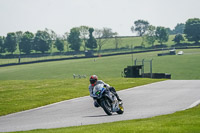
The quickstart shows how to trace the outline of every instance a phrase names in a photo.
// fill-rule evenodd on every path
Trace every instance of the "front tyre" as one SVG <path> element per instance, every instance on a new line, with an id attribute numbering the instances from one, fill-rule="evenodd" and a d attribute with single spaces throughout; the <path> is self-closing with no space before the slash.
<path id="1" fill-rule="evenodd" d="M 107 115 L 112 115 L 112 106 L 108 99 L 106 97 L 104 101 L 103 99 L 101 102 L 101 106 Z"/>

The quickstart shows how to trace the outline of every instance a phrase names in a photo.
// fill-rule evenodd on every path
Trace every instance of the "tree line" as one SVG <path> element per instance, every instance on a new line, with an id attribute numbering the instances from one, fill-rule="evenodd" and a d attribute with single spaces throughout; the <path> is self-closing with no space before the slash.
<path id="1" fill-rule="evenodd" d="M 95 29 L 92 28 L 87 26 L 81 26 L 79 27 L 75 27 L 70 30 L 70 33 L 65 32 L 65 34 L 61 36 L 57 35 L 54 31 L 46 28 L 44 31 L 38 30 L 35 35 L 34 33 L 28 31 L 23 33 L 22 31 L 8 33 L 6 37 L 0 36 L 0 53 L 10 52 L 12 55 L 16 50 L 18 47 L 20 54 L 22 53 L 29 54 L 34 51 L 44 53 L 50 50 L 52 53 L 52 48 L 54 47 L 61 52 L 64 51 L 64 46 L 67 40 L 67 48 L 69 52 L 69 48 L 72 50 L 76 51 L 80 51 L 80 48 L 83 43 L 84 50 L 89 49 L 94 49 L 98 47 L 101 49 L 101 48 L 104 43 L 104 41 L 100 41 L 103 39 L 112 37 L 118 34 L 115 32 L 113 32 L 111 28 Z"/>
<path id="2" fill-rule="evenodd" d="M 80 48 L 83 44 L 84 52 L 88 49 L 92 50 L 98 48 L 98 52 L 100 52 L 103 45 L 107 42 L 110 37 L 115 37 L 116 49 L 118 46 L 119 41 L 117 38 L 118 32 L 113 32 L 111 28 L 95 29 L 91 27 L 85 26 L 81 26 L 79 27 L 75 27 L 71 29 L 69 33 L 66 32 L 63 36 L 58 36 L 53 30 L 47 29 L 43 30 L 39 30 L 34 34 L 31 32 L 27 31 L 23 33 L 22 31 L 8 33 L 6 37 L 0 36 L 0 53 L 10 52 L 12 55 L 18 47 L 20 54 L 22 53 L 29 54 L 33 52 L 33 51 L 38 52 L 44 53 L 50 50 L 52 53 L 52 48 L 54 47 L 61 52 L 64 51 L 64 45 L 67 40 L 67 48 L 69 52 L 69 48 L 74 51 L 80 51 Z M 193 41 L 198 45 L 200 38 L 200 18 L 192 18 L 187 20 L 185 24 L 181 23 L 176 25 L 174 29 L 167 28 L 160 26 L 157 27 L 149 24 L 149 22 L 144 20 L 139 20 L 135 21 L 133 26 L 131 27 L 131 31 L 142 37 L 142 46 L 146 42 L 153 46 L 156 40 L 162 45 L 164 43 L 168 41 L 170 34 L 176 34 L 176 35 L 173 41 L 177 43 L 177 44 L 184 40 L 183 33 L 188 41 Z"/>
<path id="3" fill-rule="evenodd" d="M 167 28 L 160 26 L 156 27 L 152 25 L 150 25 L 148 21 L 142 20 L 138 20 L 134 22 L 134 26 L 131 27 L 131 31 L 135 33 L 135 32 L 140 36 L 142 37 L 142 44 L 140 45 L 143 45 L 144 41 L 145 41 L 153 47 L 156 40 L 162 45 L 163 43 L 168 41 L 170 33 L 171 34 L 175 34 L 175 36 L 173 40 L 175 42 L 179 45 L 181 41 L 184 41 L 183 33 L 184 34 L 188 41 L 193 41 L 196 43 L 194 44 L 199 44 L 200 36 L 200 19 L 198 18 L 190 18 L 192 19 L 188 19 L 185 24 L 181 23 L 176 25 L 176 26 L 173 31 L 169 28 Z"/>

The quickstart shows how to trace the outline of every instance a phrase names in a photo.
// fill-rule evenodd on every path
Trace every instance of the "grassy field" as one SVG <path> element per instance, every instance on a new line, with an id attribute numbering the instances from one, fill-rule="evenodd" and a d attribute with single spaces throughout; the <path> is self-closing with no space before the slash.
<path id="1" fill-rule="evenodd" d="M 81 54 L 79 55 L 75 55 L 77 56 L 71 55 L 66 55 L 68 56 L 64 55 L 50 56 L 33 57 L 29 56 L 21 58 L 20 57 L 20 61 L 21 63 L 26 62 L 40 61 L 42 60 L 57 59 L 67 58 L 78 57 L 82 57 L 86 55 Z M 0 65 L 7 64 L 15 63 L 19 63 L 19 58 L 9 58 L 7 59 L 0 59 Z"/>
<path id="2" fill-rule="evenodd" d="M 140 37 L 127 37 L 125 38 L 119 38 L 119 44 L 118 48 L 131 48 L 131 46 L 137 47 L 135 46 L 141 46 L 142 40 L 142 38 Z M 110 39 L 103 45 L 102 50 L 109 49 L 115 49 L 116 47 L 116 45 L 115 38 L 111 38 L 113 39 Z M 174 39 L 175 35 L 170 35 L 169 38 L 168 42 L 165 43 L 169 48 L 170 46 L 175 44 L 172 40 Z M 146 43 L 148 42 L 144 42 L 145 47 L 149 47 L 152 46 Z M 155 45 L 159 45 L 159 44 L 157 41 L 153 44 Z"/>
<path id="3" fill-rule="evenodd" d="M 77 80 L 72 79 L 60 80 L 56 79 L 52 79 L 50 80 L 0 80 L 0 116 L 3 115 L 15 112 L 17 112 L 37 107 L 61 101 L 70 99 L 89 95 L 89 92 L 88 87 L 89 83 L 88 79 L 75 79 Z M 116 90 L 120 90 L 129 88 L 142 85 L 147 84 L 154 82 L 162 81 L 162 79 L 145 79 L 119 78 L 113 78 L 103 80 L 116 88 Z"/>
<path id="4" fill-rule="evenodd" d="M 0 68 L 0 80 L 31 80 L 52 79 L 73 79 L 73 74 L 87 75 L 87 77 L 93 74 L 98 75 L 100 79 L 103 78 L 112 78 L 121 77 L 121 73 L 125 67 L 132 64 L 132 54 L 115 56 L 95 58 L 83 59 L 71 60 L 40 63 L 35 64 L 23 65 L 4 67 Z M 162 52 L 151 52 L 145 53 L 133 54 L 133 59 L 141 60 L 143 59 L 148 60 L 153 59 L 153 73 L 169 73 L 172 75 L 172 79 L 200 79 L 200 61 L 199 63 L 200 55 L 200 49 L 189 49 L 184 51 L 184 55 L 157 56 L 157 54 Z M 145 72 L 149 72 L 149 63 L 145 63 Z M 167 51 L 162 51 L 165 52 Z"/>
<path id="5" fill-rule="evenodd" d="M 132 65 L 131 55 L 123 55 L 119 56 L 115 56 L 96 58 L 71 60 L 51 62 L 24 65 L 5 67 L 0 68 L 0 115 L 2 115 L 32 108 L 44 105 L 51 103 L 73 98 L 88 95 L 89 93 L 87 88 L 89 83 L 88 78 L 90 75 L 94 74 L 98 75 L 99 79 L 102 79 L 110 84 L 119 90 L 124 89 L 157 81 L 158 80 L 146 79 L 129 79 L 121 77 L 121 70 L 128 65 Z M 157 56 L 157 52 L 142 53 L 138 54 L 134 54 L 133 57 L 139 60 L 144 59 L 153 59 L 153 72 L 162 73 L 172 73 L 172 79 L 200 79 L 200 62 L 198 61 L 200 58 L 200 49 L 193 49 L 191 50 L 184 50 L 185 54 L 180 56 L 176 55 L 166 56 Z M 87 79 L 73 79 L 73 74 L 87 75 Z M 145 69 L 145 71 L 148 71 L 149 65 L 147 62 Z M 79 89 L 79 92 L 74 91 Z"/>
<path id="6" fill-rule="evenodd" d="M 118 90 L 119 90 L 164 80 L 133 78 L 122 78 L 121 73 L 125 67 L 132 64 L 132 55 L 128 53 L 128 55 L 83 59 L 50 62 L 33 64 L 4 67 L 0 67 L 0 115 L 3 115 L 33 108 L 64 100 L 84 96 L 89 95 L 88 88 L 89 83 L 88 78 L 90 75 L 95 74 L 101 79 L 113 86 Z M 146 119 L 117 122 L 109 124 L 104 124 L 74 127 L 57 129 L 43 130 L 35 130 L 29 132 L 165 132 L 196 132 L 200 131 L 199 124 L 200 126 L 200 119 L 199 115 L 200 111 L 199 107 L 196 108 L 166 116 L 162 116 Z M 189 49 L 184 51 L 184 55 L 157 56 L 158 52 L 153 52 L 133 54 L 133 59 L 141 60 L 143 59 L 148 60 L 153 59 L 153 73 L 172 73 L 172 79 L 200 79 L 200 49 Z M 73 79 L 73 74 L 87 75 L 87 79 Z M 145 72 L 149 71 L 148 63 L 146 63 Z M 102 130 L 95 130 L 97 129 L 104 129 Z"/>
<path id="7" fill-rule="evenodd" d="M 37 130 L 36 130 L 21 132 L 16 132 L 19 133 L 92 133 L 143 133 L 199 133 L 200 129 L 200 115 L 199 117 L 200 111 L 200 106 L 187 110 L 178 112 L 168 115 L 158 116 L 151 118 L 134 120 L 122 121 L 117 122 L 100 124 L 96 125 L 92 125 L 73 127 L 55 129 Z"/>

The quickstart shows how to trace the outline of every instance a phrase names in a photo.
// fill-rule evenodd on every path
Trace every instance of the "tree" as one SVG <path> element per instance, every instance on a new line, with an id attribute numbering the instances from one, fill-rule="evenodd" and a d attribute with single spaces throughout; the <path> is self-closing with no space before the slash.
<path id="1" fill-rule="evenodd" d="M 18 43 L 20 42 L 23 35 L 23 32 L 22 31 L 18 31 L 14 34 L 16 35 L 16 39 Z"/>
<path id="2" fill-rule="evenodd" d="M 103 38 L 103 30 L 101 29 L 95 29 L 94 31 L 94 35 L 97 40 L 98 50 L 98 54 L 100 54 L 101 49 L 103 45 L 107 42 L 108 38 Z"/>
<path id="3" fill-rule="evenodd" d="M 102 38 L 110 38 L 118 34 L 116 33 L 118 32 L 112 32 L 112 30 L 113 29 L 109 28 L 104 27 L 102 31 Z"/>
<path id="4" fill-rule="evenodd" d="M 137 33 L 139 36 L 143 36 L 148 29 L 149 23 L 148 21 L 142 20 L 138 20 L 134 22 L 135 26 L 136 27 L 132 26 L 131 29 L 132 32 L 137 32 Z"/>
<path id="5" fill-rule="evenodd" d="M 5 37 L 0 36 L 0 53 L 4 53 L 5 51 L 4 38 Z"/>
<path id="6" fill-rule="evenodd" d="M 105 27 L 102 29 L 95 29 L 94 34 L 94 35 L 97 40 L 98 50 L 99 55 L 102 48 L 102 46 L 107 42 L 109 38 L 114 36 L 117 35 L 117 32 L 112 32 L 112 29 L 110 28 L 105 28 Z"/>
<path id="7" fill-rule="evenodd" d="M 97 42 L 95 38 L 93 36 L 94 29 L 93 28 L 89 28 L 89 38 L 86 43 L 86 47 L 87 47 L 93 50 L 93 49 L 97 48 Z"/>
<path id="8" fill-rule="evenodd" d="M 36 51 L 41 51 L 39 52 L 45 53 L 45 51 L 48 51 L 50 49 L 51 41 L 52 43 L 49 33 L 45 31 L 40 31 L 39 29 L 35 35 L 33 49 Z"/>
<path id="9" fill-rule="evenodd" d="M 5 40 L 5 47 L 7 51 L 12 53 L 13 55 L 13 53 L 16 49 L 17 44 L 16 35 L 15 33 L 8 33 Z"/>
<path id="10" fill-rule="evenodd" d="M 30 54 L 33 47 L 34 34 L 28 31 L 26 32 L 22 35 L 21 41 L 19 43 L 19 49 L 22 53 L 23 52 L 27 54 Z"/>
<path id="11" fill-rule="evenodd" d="M 67 39 L 69 35 L 68 31 L 67 33 L 66 31 L 62 37 L 63 41 L 64 39 L 64 45 L 66 45 L 67 49 L 68 52 L 69 50 L 69 42 L 68 44 Z M 66 44 L 65 42 L 66 39 Z"/>
<path id="12" fill-rule="evenodd" d="M 51 41 L 50 46 L 50 50 L 52 54 L 53 44 L 55 40 L 56 40 L 58 35 L 52 30 L 47 28 L 45 28 L 45 31 L 49 34 Z"/>
<path id="13" fill-rule="evenodd" d="M 17 44 L 19 47 L 19 44 L 23 35 L 23 32 L 22 31 L 19 31 L 15 32 Z M 20 51 L 19 49 L 20 53 L 22 52 Z"/>
<path id="14" fill-rule="evenodd" d="M 154 44 L 156 40 L 156 34 L 155 36 L 156 28 L 157 27 L 150 25 L 148 28 L 147 32 L 145 36 L 145 40 L 148 44 L 152 45 L 153 48 L 154 46 Z"/>
<path id="15" fill-rule="evenodd" d="M 78 27 L 79 29 L 80 34 L 80 38 L 81 38 L 84 44 L 84 52 L 86 49 L 86 42 L 89 36 L 89 27 L 87 26 L 82 26 Z"/>
<path id="16" fill-rule="evenodd" d="M 47 28 L 45 28 L 45 30 L 49 35 L 52 41 L 57 39 L 58 35 L 52 30 Z"/>
<path id="17" fill-rule="evenodd" d="M 77 28 L 72 28 L 70 31 L 70 33 L 67 39 L 67 40 L 70 44 L 70 46 L 69 47 L 74 50 L 76 51 L 80 51 L 81 41 L 80 36 L 79 38 L 80 34 L 79 29 Z"/>
<path id="18" fill-rule="evenodd" d="M 62 39 L 58 38 L 57 38 L 54 44 L 56 47 L 60 52 L 64 51 L 64 41 Z"/>
<path id="19" fill-rule="evenodd" d="M 186 21 L 184 33 L 186 34 L 186 39 L 187 37 L 188 41 L 195 41 L 196 44 L 198 44 L 200 39 L 200 19 L 198 18 L 192 18 L 194 19 L 189 19 Z"/>
<path id="20" fill-rule="evenodd" d="M 116 36 L 115 37 L 115 42 L 114 40 L 115 48 L 116 49 L 118 49 L 119 46 L 122 42 L 121 38 Z"/>
<path id="21" fill-rule="evenodd" d="M 174 33 L 174 31 L 169 28 L 166 28 L 167 32 L 169 35 L 173 35 Z"/>
<path id="22" fill-rule="evenodd" d="M 158 39 L 158 41 L 162 46 L 163 42 L 167 42 L 169 38 L 169 36 L 166 29 L 164 27 L 160 27 L 160 26 L 156 28 L 156 33 L 155 31 L 156 39 L 157 41 Z"/>
<path id="23" fill-rule="evenodd" d="M 183 38 L 182 34 L 177 34 L 173 40 L 175 42 L 178 44 L 180 44 L 181 41 L 184 41 L 184 36 Z"/>
<path id="24" fill-rule="evenodd" d="M 173 31 L 174 34 L 183 34 L 184 32 L 185 24 L 181 23 L 178 23 L 175 27 Z"/>

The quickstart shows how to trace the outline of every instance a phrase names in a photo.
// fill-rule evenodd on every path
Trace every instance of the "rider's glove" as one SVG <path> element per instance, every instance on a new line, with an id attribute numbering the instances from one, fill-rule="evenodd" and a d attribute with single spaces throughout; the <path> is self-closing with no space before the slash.
<path id="1" fill-rule="evenodd" d="M 95 97 L 95 95 L 93 94 L 89 95 L 92 97 Z"/>

